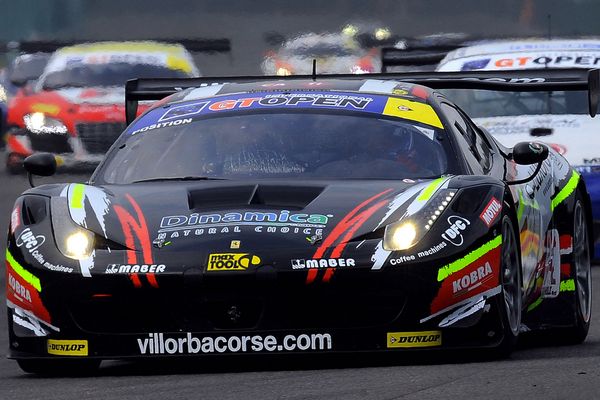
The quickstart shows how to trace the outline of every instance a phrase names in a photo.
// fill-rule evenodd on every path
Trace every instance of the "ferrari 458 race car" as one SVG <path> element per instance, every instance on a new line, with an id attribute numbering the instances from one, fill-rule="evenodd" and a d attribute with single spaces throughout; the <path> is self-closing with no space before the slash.
<path id="1" fill-rule="evenodd" d="M 534 139 L 544 142 L 559 152 L 583 175 L 592 200 L 592 209 L 595 231 L 595 254 L 600 256 L 600 138 L 596 135 L 600 128 L 600 122 L 586 115 L 586 98 L 583 92 L 569 91 L 538 92 L 532 93 L 512 92 L 453 91 L 445 93 L 469 114 L 477 125 L 486 129 L 503 144 L 510 147 L 519 142 Z M 438 71 L 457 71 L 488 70 L 492 71 L 579 68 L 585 69 L 598 67 L 600 63 L 600 40 L 583 39 L 577 40 L 562 40 L 495 41 L 451 51 L 438 66 Z"/>
<path id="2" fill-rule="evenodd" d="M 590 204 L 584 182 L 559 153 L 535 142 L 524 142 L 505 149 L 434 88 L 460 87 L 535 90 L 590 90 L 591 114 L 597 109 L 599 75 L 583 73 L 539 71 L 540 84 L 509 83 L 520 75 L 474 73 L 432 74 L 375 74 L 371 80 L 345 75 L 312 79 L 306 77 L 210 78 L 129 81 L 126 89 L 128 122 L 136 118 L 138 101 L 166 97 L 133 121 L 114 144 L 87 184 L 52 184 L 30 189 L 17 199 L 11 217 L 6 256 L 10 356 L 27 372 L 61 371 L 96 367 L 104 359 L 267 353 L 398 352 L 420 349 L 485 348 L 498 355 L 508 354 L 522 330 L 555 329 L 554 339 L 578 343 L 586 338 L 591 316 L 590 237 Z M 37 175 L 50 175 L 56 166 L 52 154 L 35 154 L 25 161 L 26 170 Z"/>
<path id="3" fill-rule="evenodd" d="M 9 104 L 7 146 L 7 171 L 15 173 L 21 171 L 23 159 L 35 152 L 50 152 L 58 154 L 66 167 L 96 166 L 110 146 L 125 127 L 123 102 L 124 98 L 123 86 L 127 80 L 136 77 L 193 77 L 199 74 L 189 52 L 181 45 L 149 42 L 102 42 L 64 47 L 55 52 L 35 86 L 19 91 Z"/>

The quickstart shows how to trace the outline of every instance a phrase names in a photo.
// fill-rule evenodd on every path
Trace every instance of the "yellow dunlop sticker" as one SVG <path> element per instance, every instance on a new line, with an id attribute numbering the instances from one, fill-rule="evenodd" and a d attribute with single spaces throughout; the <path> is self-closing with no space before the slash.
<path id="1" fill-rule="evenodd" d="M 58 340 L 48 339 L 47 344 L 47 350 L 49 354 L 67 356 L 88 356 L 88 340 Z"/>
<path id="2" fill-rule="evenodd" d="M 388 99 L 382 115 L 392 116 L 419 122 L 439 128 L 444 128 L 438 116 L 430 105 L 405 99 L 393 98 L 388 98 Z"/>
<path id="3" fill-rule="evenodd" d="M 245 270 L 252 266 L 256 266 L 260 264 L 261 260 L 259 257 L 248 253 L 217 253 L 213 254 L 210 254 L 208 260 L 207 271 L 234 271 Z"/>
<path id="4" fill-rule="evenodd" d="M 442 342 L 442 335 L 441 331 L 425 331 L 421 332 L 387 332 L 387 348 L 404 348 L 427 347 L 441 346 Z"/>

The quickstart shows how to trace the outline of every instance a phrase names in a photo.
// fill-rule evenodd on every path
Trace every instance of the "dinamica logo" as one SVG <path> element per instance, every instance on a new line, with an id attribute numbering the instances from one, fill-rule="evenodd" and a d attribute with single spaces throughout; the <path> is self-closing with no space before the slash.
<path id="1" fill-rule="evenodd" d="M 194 354 L 254 352 L 310 351 L 315 350 L 332 350 L 332 337 L 329 333 L 315 334 L 287 335 L 280 339 L 272 335 L 234 336 L 226 337 L 222 336 L 214 337 L 197 337 L 188 332 L 184 337 L 165 337 L 164 333 L 151 333 L 145 338 L 137 338 L 138 347 L 141 355 L 152 354 Z"/>

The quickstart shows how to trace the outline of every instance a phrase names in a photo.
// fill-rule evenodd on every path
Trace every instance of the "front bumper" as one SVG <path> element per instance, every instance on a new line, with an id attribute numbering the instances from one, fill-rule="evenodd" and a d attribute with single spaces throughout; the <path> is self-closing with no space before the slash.
<path id="1" fill-rule="evenodd" d="M 51 325 L 40 324 L 46 334 L 38 336 L 23 326 L 23 313 L 15 307 L 9 307 L 9 358 L 90 357 L 105 359 L 140 358 L 163 356 L 196 356 L 226 353 L 244 354 L 372 352 L 496 347 L 503 340 L 500 295 L 486 299 L 486 306 L 466 323 L 441 328 L 440 323 L 458 307 L 452 308 L 422 322 L 428 311 L 431 290 L 422 282 L 412 281 L 398 269 L 392 273 L 338 274 L 335 281 L 316 285 L 297 284 L 283 277 L 249 276 L 235 280 L 205 280 L 198 270 L 176 275 L 158 277 L 158 287 L 133 288 L 129 276 L 97 276 L 86 279 L 66 273 L 53 284 L 45 283 L 41 297 L 52 318 Z M 85 344 L 85 354 L 81 353 L 82 349 L 70 346 Z"/>

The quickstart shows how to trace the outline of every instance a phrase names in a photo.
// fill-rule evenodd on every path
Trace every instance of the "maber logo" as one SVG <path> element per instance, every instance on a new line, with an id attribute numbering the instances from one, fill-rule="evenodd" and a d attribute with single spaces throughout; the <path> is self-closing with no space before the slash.
<path id="1" fill-rule="evenodd" d="M 480 214 L 480 218 L 486 225 L 489 228 L 501 212 L 502 208 L 502 204 L 494 196 L 483 210 L 484 211 Z"/>

